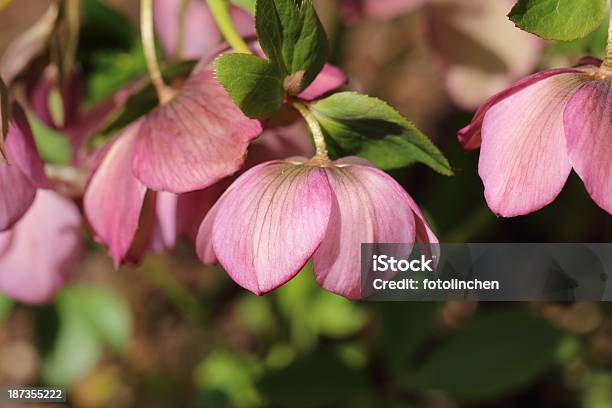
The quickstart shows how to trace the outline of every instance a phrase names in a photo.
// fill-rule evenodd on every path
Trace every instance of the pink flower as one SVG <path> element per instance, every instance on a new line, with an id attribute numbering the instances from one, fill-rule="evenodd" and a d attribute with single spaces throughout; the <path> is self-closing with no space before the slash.
<path id="1" fill-rule="evenodd" d="M 197 239 L 197 252 L 205 263 L 219 262 L 237 284 L 260 296 L 282 285 L 294 277 L 311 257 L 317 281 L 326 289 L 351 299 L 361 298 L 360 265 L 360 244 L 389 242 L 410 243 L 419 242 L 430 243 L 438 242 L 414 201 L 390 176 L 358 158 L 348 158 L 326 164 L 301 159 L 267 162 L 253 168 L 240 177 L 223 195 L 203 221 Z"/>
<path id="2" fill-rule="evenodd" d="M 450 97 L 458 106 L 469 110 L 474 109 L 489 96 L 506 88 L 514 81 L 532 72 L 538 61 L 544 41 L 519 29 L 506 17 L 515 0 L 344 0 L 344 11 L 351 19 L 358 15 L 382 19 L 392 18 L 409 12 L 421 6 L 425 7 L 427 11 L 423 15 L 426 20 L 426 35 L 438 65 L 444 77 L 444 83 Z"/>
<path id="3" fill-rule="evenodd" d="M 154 190 L 181 193 L 202 189 L 235 172 L 243 165 L 249 142 L 258 136 L 262 130 L 261 122 L 247 118 L 233 102 L 227 93 L 214 77 L 214 71 L 211 65 L 202 62 L 194 71 L 172 100 L 156 109 L 144 117 L 134 143 L 132 166 L 135 176 L 145 185 Z"/>
<path id="4" fill-rule="evenodd" d="M 573 68 L 544 71 L 526 78 L 504 91 L 492 97 L 479 108 L 471 124 L 459 132 L 459 138 L 466 149 L 474 149 L 481 145 L 479 173 L 484 183 L 486 199 L 490 207 L 496 214 L 507 217 L 523 215 L 539 210 L 553 201 L 561 191 L 573 168 L 580 176 L 593 200 L 608 213 L 612 213 L 612 74 L 603 67 L 598 67 L 601 61 L 585 60 L 586 65 Z"/>
<path id="5" fill-rule="evenodd" d="M 0 196 L 0 231 L 10 228 L 24 215 L 34 200 L 38 188 L 48 187 L 49 183 L 44 173 L 43 163 L 38 153 L 29 124 L 24 113 L 17 104 L 13 103 L 11 107 L 11 116 L 9 120 L 8 132 L 5 140 L 4 149 L 8 163 L 0 159 L 0 191 L 4 192 Z"/>
<path id="6" fill-rule="evenodd" d="M 75 271 L 82 248 L 81 233 L 81 218 L 77 207 L 70 201 L 51 191 L 39 190 L 32 206 L 11 230 L 0 233 L 0 291 L 17 300 L 27 303 L 42 303 L 50 300 Z"/>
<path id="7" fill-rule="evenodd" d="M 85 214 L 97 240 L 108 246 L 110 255 L 117 265 L 127 262 L 138 262 L 148 248 L 160 251 L 174 246 L 176 238 L 176 213 L 177 196 L 169 193 L 157 193 L 149 190 L 131 173 L 131 163 L 134 146 L 142 121 L 137 121 L 118 134 L 100 153 L 99 164 L 92 174 L 84 195 L 83 201 Z"/>

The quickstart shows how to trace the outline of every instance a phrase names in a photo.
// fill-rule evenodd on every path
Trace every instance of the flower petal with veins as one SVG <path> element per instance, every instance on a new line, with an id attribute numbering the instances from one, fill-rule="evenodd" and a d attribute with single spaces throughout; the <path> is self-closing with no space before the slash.
<path id="1" fill-rule="evenodd" d="M 608 80 L 587 81 L 573 95 L 567 104 L 564 115 L 564 124 L 567 141 L 567 148 L 572 165 L 583 181 L 592 199 L 603 209 L 612 215 L 612 81 Z"/>
<path id="2" fill-rule="evenodd" d="M 203 66 L 196 69 L 173 100 L 155 110 L 145 117 L 136 141 L 133 162 L 133 172 L 145 185 L 154 190 L 181 193 L 203 189 L 223 178 L 234 173 L 243 165 L 249 142 L 262 132 L 261 122 L 246 117 L 232 101 L 228 94 L 216 80 L 212 66 Z"/>

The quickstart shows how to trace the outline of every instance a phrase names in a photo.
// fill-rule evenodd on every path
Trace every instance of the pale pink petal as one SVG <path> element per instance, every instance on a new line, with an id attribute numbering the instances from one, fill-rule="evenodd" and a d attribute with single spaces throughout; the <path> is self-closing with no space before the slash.
<path id="1" fill-rule="evenodd" d="M 33 204 L 28 212 L 15 226 L 12 231 L 0 233 L 0 242 L 5 241 L 5 249 L 0 254 L 0 291 L 17 300 L 28 303 L 42 303 L 50 300 L 75 271 L 82 248 L 81 219 L 78 209 L 72 202 L 51 191 L 39 190 Z"/>
<path id="2" fill-rule="evenodd" d="M 595 202 L 608 213 L 612 214 L 612 81 L 608 80 L 589 81 L 582 86 L 574 94 L 567 104 L 564 116 L 564 124 L 568 151 L 572 165 L 583 181 L 589 193 Z"/>
<path id="3" fill-rule="evenodd" d="M 246 117 L 233 102 L 227 93 L 215 79 L 213 69 L 209 65 L 192 74 L 179 93 L 172 101 L 150 113 L 146 118 L 139 132 L 134 152 L 133 169 L 134 173 L 144 184 L 153 189 L 177 193 L 182 193 L 206 188 L 221 179 L 236 172 L 243 164 L 249 142 L 260 134 L 262 130 L 260 122 Z"/>
<path id="4" fill-rule="evenodd" d="M 482 142 L 479 166 L 479 172 L 485 187 L 485 197 L 491 210 L 500 216 L 509 217 L 523 215 L 539 210 L 554 200 L 562 189 L 571 171 L 571 166 L 567 153 L 563 122 L 563 113 L 567 102 L 573 93 L 588 77 L 582 74 L 568 73 L 553 76 L 533 84 L 493 105 L 485 115 L 482 130 Z"/>
<path id="5" fill-rule="evenodd" d="M 5 143 L 5 150 L 9 163 L 0 160 L 0 218 L 0 231 L 8 229 L 25 214 L 33 201 L 38 187 L 48 187 L 48 181 L 44 173 L 43 163 L 38 154 L 29 125 L 24 113 L 16 103 L 12 105 L 12 116 L 9 121 L 9 125 Z"/>
<path id="6" fill-rule="evenodd" d="M 499 92 L 511 85 L 516 80 L 530 73 L 538 62 L 544 42 L 537 37 L 517 28 L 506 16 L 512 5 L 512 1 L 468 0 L 456 0 L 451 2 L 433 3 L 430 9 L 428 30 L 433 47 L 444 72 L 446 85 L 450 96 L 460 107 L 470 110 L 475 108 L 490 96 Z"/>
<path id="7" fill-rule="evenodd" d="M 297 274 L 316 250 L 324 236 L 330 214 L 331 194 L 325 172 L 322 168 L 284 162 L 268 162 L 253 168 L 238 179 L 222 197 L 214 210 L 206 218 L 213 216 L 212 241 L 215 255 L 233 280 L 243 287 L 259 295 L 266 293 L 285 283 Z M 206 238 L 202 231 L 198 238 L 198 249 L 202 248 L 201 242 Z"/>
<path id="8" fill-rule="evenodd" d="M 311 101 L 319 98 L 331 91 L 339 88 L 345 84 L 348 80 L 347 76 L 337 67 L 327 63 L 312 83 L 303 91 L 298 96 L 299 98 L 307 101 Z"/>
<path id="9" fill-rule="evenodd" d="M 491 97 L 480 106 L 476 112 L 470 124 L 458 132 L 458 138 L 465 150 L 473 150 L 479 148 L 482 140 L 481 131 L 484 118 L 488 111 L 491 107 L 509 97 L 538 82 L 553 76 L 566 73 L 580 73 L 581 71 L 574 69 L 554 69 L 536 73 L 521 80 L 509 88 Z"/>
<path id="10" fill-rule="evenodd" d="M 162 252 L 175 246 L 177 238 L 177 216 L 178 196 L 171 193 L 160 192 L 156 193 L 155 212 L 155 218 L 150 246 L 153 251 L 158 252 Z"/>
<path id="11" fill-rule="evenodd" d="M 212 265 L 219 262 L 218 260 L 213 247 L 213 228 L 220 205 L 220 200 L 219 200 L 211 206 L 207 211 L 203 220 L 199 227 L 195 241 L 196 245 L 196 251 L 201 261 L 206 265 Z"/>
<path id="12" fill-rule="evenodd" d="M 331 215 L 327 231 L 321 245 L 313 257 L 313 268 L 318 282 L 323 288 L 350 299 L 358 299 L 362 297 L 361 278 L 361 243 L 400 243 L 411 244 L 415 242 L 416 234 L 415 217 L 408 194 L 387 174 L 373 167 L 361 165 L 342 165 L 338 167 L 330 167 L 326 169 L 333 194 Z"/>
<path id="13" fill-rule="evenodd" d="M 134 241 L 139 226 L 139 222 L 147 189 L 131 172 L 131 162 L 134 144 L 141 121 L 129 126 L 118 135 L 106 153 L 87 186 L 84 197 L 84 209 L 88 220 L 95 234 L 97 240 L 108 246 L 110 254 L 116 264 L 123 263 Z"/>
<path id="14" fill-rule="evenodd" d="M 154 0 L 154 14 L 155 26 L 158 37 L 167 56 L 188 59 L 197 59 L 207 56 L 221 42 L 221 34 L 205 1 L 199 0 L 187 0 L 186 9 L 181 11 L 183 0 Z M 231 14 L 239 33 L 243 36 L 251 36 L 255 34 L 254 22 L 252 17 L 245 11 L 237 7 L 232 7 Z M 185 19 L 182 25 L 184 33 L 180 33 L 180 20 L 183 14 Z M 182 40 L 182 49 L 179 56 L 177 54 Z"/>

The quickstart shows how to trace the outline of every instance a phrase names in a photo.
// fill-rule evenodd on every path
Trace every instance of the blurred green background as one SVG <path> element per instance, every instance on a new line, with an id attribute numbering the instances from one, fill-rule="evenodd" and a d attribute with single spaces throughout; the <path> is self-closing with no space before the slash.
<path id="1" fill-rule="evenodd" d="M 78 407 L 498 407 L 612 407 L 612 305 L 589 303 L 480 304 L 469 302 L 427 303 L 352 303 L 319 289 L 308 266 L 296 279 L 268 296 L 257 297 L 237 287 L 221 269 L 201 266 L 189 242 L 182 242 L 172 253 L 148 256 L 140 266 L 114 269 L 103 248 L 90 243 L 88 253 L 73 283 L 66 287 L 52 304 L 42 307 L 19 306 L 0 296 L 0 384 L 62 385 L 69 389 L 70 406 Z M 506 220 L 496 218 L 486 206 L 477 172 L 478 152 L 464 153 L 456 138 L 456 131 L 470 121 L 472 113 L 459 110 L 448 100 L 422 30 L 422 16 L 417 12 L 391 22 L 364 21 L 348 28 L 339 24 L 331 6 L 318 2 L 334 44 L 333 62 L 343 68 L 351 79 L 349 87 L 385 99 L 434 139 L 458 173 L 453 179 L 437 175 L 420 165 L 392 173 L 424 209 L 442 242 L 612 242 L 612 218 L 591 201 L 575 174 L 554 204 L 528 217 Z M 87 103 L 91 106 L 122 84 L 146 73 L 135 22 L 137 2 L 102 2 L 87 0 L 78 57 L 86 77 Z M 547 46 L 540 66 L 569 65 L 584 53 L 602 52 L 596 34 L 585 40 Z"/>

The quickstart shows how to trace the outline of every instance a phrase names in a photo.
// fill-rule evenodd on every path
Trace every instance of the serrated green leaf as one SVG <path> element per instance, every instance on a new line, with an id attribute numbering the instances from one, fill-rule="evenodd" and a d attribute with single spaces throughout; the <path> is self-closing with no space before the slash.
<path id="1" fill-rule="evenodd" d="M 310 108 L 323 128 L 331 155 L 336 156 L 355 155 L 364 157 L 382 169 L 391 169 L 403 167 L 416 162 L 424 163 L 444 175 L 452 175 L 453 173 L 447 160 L 432 142 L 417 128 L 383 100 L 352 92 L 344 92 L 335 94 L 312 104 Z"/>
<path id="2" fill-rule="evenodd" d="M 565 336 L 561 331 L 551 326 L 548 321 L 520 308 L 508 308 L 481 314 L 463 329 L 452 335 L 427 358 L 421 366 L 410 370 L 404 380 L 404 386 L 411 389 L 441 390 L 464 400 L 485 400 L 498 397 L 528 384 L 540 375 L 554 363 L 557 350 Z"/>
<path id="3" fill-rule="evenodd" d="M 262 48 L 270 60 L 278 65 L 285 74 L 291 77 L 286 83 L 286 90 L 291 94 L 297 94 L 307 87 L 316 77 L 323 67 L 327 59 L 329 51 L 329 44 L 323 27 L 310 0 L 258 0 L 256 6 L 256 29 Z"/>
<path id="4" fill-rule="evenodd" d="M 275 115 L 282 105 L 284 99 L 283 76 L 277 65 L 253 55 L 243 54 L 225 54 L 215 60 L 215 70 L 217 79 L 227 91 L 236 105 L 249 117 L 257 119 L 267 119 Z"/>
<path id="5" fill-rule="evenodd" d="M 601 22 L 605 14 L 606 0 L 519 0 L 510 12 L 509 17 L 519 28 L 549 40 L 572 40 L 584 37 L 596 29 Z"/>

